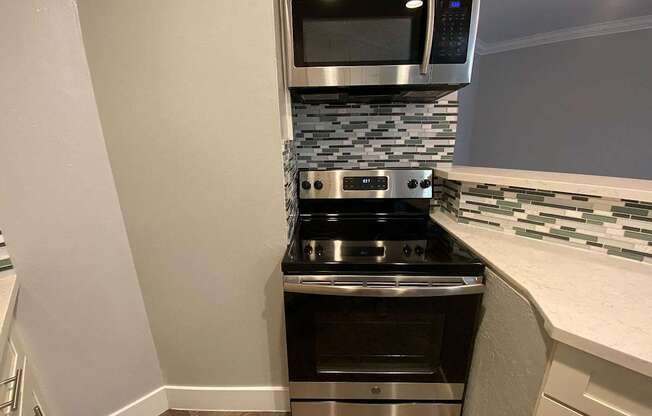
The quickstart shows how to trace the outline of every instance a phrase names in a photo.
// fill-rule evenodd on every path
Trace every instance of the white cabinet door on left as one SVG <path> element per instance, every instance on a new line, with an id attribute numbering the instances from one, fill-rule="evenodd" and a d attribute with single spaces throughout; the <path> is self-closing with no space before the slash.
<path id="1" fill-rule="evenodd" d="M 16 376 L 17 371 L 20 367 L 18 353 L 12 340 L 10 340 L 5 343 L 2 354 L 2 362 L 0 366 L 0 381 L 6 381 L 0 387 L 0 402 L 4 403 L 8 403 L 12 401 L 17 386 L 15 381 L 7 381 Z M 12 412 L 11 406 L 3 408 L 0 412 L 1 415 L 7 415 L 16 414 L 17 410 Z"/>
<path id="2" fill-rule="evenodd" d="M 24 346 L 19 336 L 13 330 L 6 344 L 2 356 L 2 362 L 0 365 L 0 374 L 1 380 L 10 380 L 18 375 L 17 381 L 10 381 L 0 386 L 0 401 L 5 404 L 11 403 L 15 397 L 16 406 L 8 405 L 0 411 L 0 416 L 47 416 L 45 408 L 39 399 L 38 387 Z"/>

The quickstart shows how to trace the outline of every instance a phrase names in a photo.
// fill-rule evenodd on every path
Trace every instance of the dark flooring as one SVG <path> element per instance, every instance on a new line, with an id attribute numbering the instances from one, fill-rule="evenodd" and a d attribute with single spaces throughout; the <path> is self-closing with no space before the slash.
<path id="1" fill-rule="evenodd" d="M 249 412 L 227 411 L 203 411 L 181 410 L 169 410 L 159 416 L 290 416 L 290 413 L 286 412 Z"/>

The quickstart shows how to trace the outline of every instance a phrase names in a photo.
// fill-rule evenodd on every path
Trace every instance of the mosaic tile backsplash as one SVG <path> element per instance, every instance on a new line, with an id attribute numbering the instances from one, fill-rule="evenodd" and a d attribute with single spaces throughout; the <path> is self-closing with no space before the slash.
<path id="1" fill-rule="evenodd" d="M 291 236 L 296 218 L 298 214 L 297 181 L 298 170 L 296 162 L 295 142 L 291 140 L 284 141 L 282 153 L 283 155 L 284 177 L 286 219 L 288 226 L 288 232 Z"/>
<path id="2" fill-rule="evenodd" d="M 13 270 L 13 265 L 10 258 L 2 232 L 0 230 L 0 277 L 9 272 Z"/>
<path id="3" fill-rule="evenodd" d="M 421 167 L 430 168 L 451 166 L 453 158 L 457 125 L 458 105 L 457 94 L 454 93 L 434 103 L 388 103 L 366 104 L 362 103 L 332 104 L 293 104 L 293 120 L 294 140 L 285 142 L 283 147 L 286 197 L 286 213 L 290 227 L 297 213 L 296 176 L 298 169 L 360 169 Z M 441 181 L 434 181 L 433 192 L 433 206 L 438 203 L 441 191 Z"/>
<path id="4" fill-rule="evenodd" d="M 393 167 L 421 167 L 450 166 L 453 159 L 458 108 L 458 103 L 454 95 L 455 100 L 443 100 L 430 104 L 395 103 L 379 104 L 365 104 L 355 103 L 340 105 L 322 104 L 318 105 L 300 104 L 293 104 L 293 124 L 298 168 L 323 169 L 336 168 L 345 169 L 354 168 L 359 169 Z"/>
<path id="5" fill-rule="evenodd" d="M 597 196 L 566 193 L 526 188 L 462 182 L 446 180 L 443 184 L 441 209 L 461 223 L 471 224 L 524 237 L 564 244 L 643 262 L 652 263 L 652 203 L 639 201 L 605 198 Z"/>

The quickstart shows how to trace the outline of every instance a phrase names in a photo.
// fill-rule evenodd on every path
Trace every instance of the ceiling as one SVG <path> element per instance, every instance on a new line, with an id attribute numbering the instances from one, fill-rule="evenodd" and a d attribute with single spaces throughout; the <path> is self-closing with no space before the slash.
<path id="1" fill-rule="evenodd" d="M 512 40 L 528 36 L 560 30 L 643 16 L 652 15 L 652 0 L 482 0 L 479 24 L 479 38 L 481 42 L 489 45 Z"/>

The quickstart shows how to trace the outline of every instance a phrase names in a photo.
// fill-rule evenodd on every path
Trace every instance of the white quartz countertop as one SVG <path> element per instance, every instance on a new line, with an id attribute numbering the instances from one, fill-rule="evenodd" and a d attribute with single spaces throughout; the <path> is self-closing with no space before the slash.
<path id="1" fill-rule="evenodd" d="M 435 168 L 435 175 L 441 178 L 463 182 L 486 183 L 510 186 L 515 186 L 563 192 L 584 194 L 621 199 L 628 199 L 640 201 L 652 201 L 652 180 L 635 179 L 564 173 L 507 169 L 465 166 L 454 166 L 449 168 Z"/>
<path id="2" fill-rule="evenodd" d="M 555 244 L 532 240 L 458 223 L 443 213 L 432 213 L 432 218 L 483 259 L 489 267 L 498 273 L 535 305 L 543 318 L 545 329 L 553 339 L 648 376 L 652 378 L 652 266 L 636 262 Z"/>
<path id="3" fill-rule="evenodd" d="M 6 340 L 9 334 L 13 317 L 13 312 L 18 292 L 18 287 L 19 287 L 15 273 L 8 273 L 10 274 L 3 273 L 0 277 L 0 340 Z"/>

